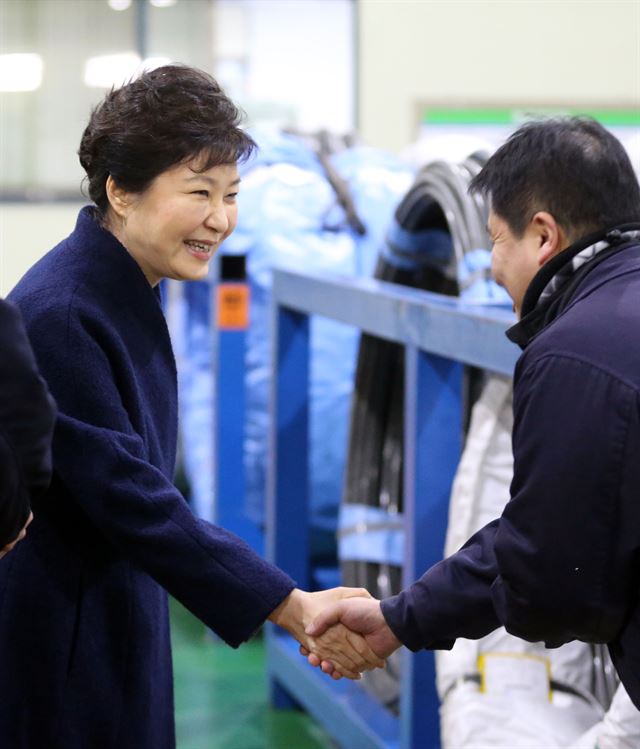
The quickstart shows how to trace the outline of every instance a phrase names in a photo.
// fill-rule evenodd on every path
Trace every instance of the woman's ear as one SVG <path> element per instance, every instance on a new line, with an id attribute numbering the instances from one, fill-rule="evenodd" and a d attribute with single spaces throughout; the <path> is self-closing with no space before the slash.
<path id="1" fill-rule="evenodd" d="M 545 211 L 539 211 L 533 216 L 530 226 L 535 233 L 538 244 L 537 259 L 540 267 L 560 252 L 567 247 L 567 239 L 565 233 L 552 214 Z"/>
<path id="2" fill-rule="evenodd" d="M 117 185 L 111 175 L 108 175 L 105 186 L 107 197 L 112 210 L 120 217 L 124 219 L 126 217 L 130 203 L 130 194 L 125 190 Z"/>

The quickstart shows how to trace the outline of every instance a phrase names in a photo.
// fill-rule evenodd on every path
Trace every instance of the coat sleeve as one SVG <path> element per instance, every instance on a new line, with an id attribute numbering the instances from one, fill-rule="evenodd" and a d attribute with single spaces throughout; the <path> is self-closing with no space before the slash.
<path id="1" fill-rule="evenodd" d="M 497 574 L 494 547 L 494 540 L 500 520 L 496 520 L 481 529 L 455 554 L 433 566 L 415 583 L 397 595 L 382 601 L 382 611 L 388 624 L 400 641 L 410 649 L 416 651 L 422 648 L 439 649 L 450 649 L 458 637 L 477 639 L 500 626 L 491 598 L 491 587 Z"/>
<path id="2" fill-rule="evenodd" d="M 26 522 L 30 511 L 31 501 L 47 488 L 51 475 L 51 441 L 55 416 L 55 406 L 46 386 L 37 369 L 35 359 L 17 309 L 7 302 L 0 300 L 0 548 L 14 540 Z"/>
<path id="3" fill-rule="evenodd" d="M 53 453 L 56 476 L 67 488 L 81 511 L 95 528 L 137 566 L 145 571 L 233 647 L 250 638 L 271 612 L 295 586 L 290 578 L 260 557 L 242 540 L 221 528 L 195 517 L 181 495 L 164 474 L 148 461 L 144 440 L 134 430 L 117 385 L 123 373 L 117 369 L 113 354 L 96 333 L 94 320 L 88 322 L 72 310 L 66 319 L 33 321 L 34 336 L 40 343 L 37 354 L 42 357 L 42 369 L 57 399 L 60 412 L 54 436 Z M 67 331 L 53 343 L 51 329 Z M 156 397 L 163 397 L 160 387 Z"/>
<path id="4" fill-rule="evenodd" d="M 550 648 L 574 639 L 608 643 L 623 625 L 635 580 L 632 573 L 637 555 L 634 532 L 625 542 L 624 512 L 619 495 L 625 484 L 637 480 L 624 473 L 637 462 L 638 404 L 635 391 L 607 373 L 577 359 L 551 355 L 528 369 L 519 382 L 514 397 L 514 473 L 510 500 L 501 517 L 481 530 L 458 552 L 426 572 L 420 580 L 395 597 L 383 602 L 384 617 L 400 640 L 413 649 L 451 647 L 456 637 L 478 638 L 503 624 L 510 633 L 530 641 L 545 641 Z"/>

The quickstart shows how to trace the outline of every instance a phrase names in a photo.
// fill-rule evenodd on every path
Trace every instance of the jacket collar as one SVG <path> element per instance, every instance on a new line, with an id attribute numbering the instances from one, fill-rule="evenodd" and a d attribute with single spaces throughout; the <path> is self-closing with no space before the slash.
<path id="1" fill-rule="evenodd" d="M 533 278 L 524 296 L 520 321 L 506 331 L 507 338 L 524 349 L 530 340 L 563 311 L 573 296 L 575 291 L 587 274 L 607 258 L 625 248 L 635 240 L 640 229 L 640 223 L 630 223 L 593 233 L 579 240 L 561 252 L 544 265 Z M 579 267 L 570 277 L 567 283 L 549 293 L 553 280 L 559 274 L 568 270 L 566 266 L 578 255 L 589 248 L 593 248 L 602 243 L 592 258 Z"/>
<path id="2" fill-rule="evenodd" d="M 104 286 L 115 285 L 121 294 L 129 293 L 139 301 L 144 299 L 148 303 L 150 299 L 162 303 L 160 284 L 152 287 L 137 262 L 116 237 L 102 225 L 95 206 L 85 206 L 79 212 L 75 228 L 69 239 L 76 252 L 77 262 L 77 271 L 89 279 L 90 283 Z M 90 253 L 89 248 L 95 250 Z"/>

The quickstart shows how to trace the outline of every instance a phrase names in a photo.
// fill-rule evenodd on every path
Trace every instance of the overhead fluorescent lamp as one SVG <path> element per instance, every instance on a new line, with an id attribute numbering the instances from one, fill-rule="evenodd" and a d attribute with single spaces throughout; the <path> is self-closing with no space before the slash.
<path id="1" fill-rule="evenodd" d="M 19 92 L 32 91 L 38 89 L 42 83 L 43 73 L 43 61 L 40 55 L 33 53 L 0 54 L 0 92 Z"/>
<path id="2" fill-rule="evenodd" d="M 155 7 L 161 8 L 170 7 L 176 4 L 177 0 L 149 0 L 150 4 Z"/>
<path id="3" fill-rule="evenodd" d="M 122 85 L 133 77 L 141 64 L 141 58 L 134 52 L 122 53 L 98 56 L 87 59 L 84 70 L 84 82 L 88 87 L 106 88 L 117 87 Z"/>
<path id="4" fill-rule="evenodd" d="M 116 11 L 123 11 L 128 9 L 131 5 L 132 0 L 108 0 L 108 3 L 111 8 Z"/>
<path id="5" fill-rule="evenodd" d="M 151 70 L 171 62 L 171 58 L 158 56 L 147 58 L 142 62 L 139 55 L 133 52 L 99 56 L 88 59 L 85 64 L 84 75 L 84 82 L 88 87 L 108 88 L 120 86 L 134 78 L 143 71 Z"/>
<path id="6" fill-rule="evenodd" d="M 149 71 L 168 64 L 172 62 L 171 58 L 167 57 L 157 56 L 155 57 L 149 57 L 144 60 L 141 65 L 141 69 L 145 71 Z"/>

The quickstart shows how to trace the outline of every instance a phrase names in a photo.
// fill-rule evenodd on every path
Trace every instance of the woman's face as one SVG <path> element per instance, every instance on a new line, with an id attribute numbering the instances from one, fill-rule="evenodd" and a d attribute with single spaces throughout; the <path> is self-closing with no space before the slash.
<path id="1" fill-rule="evenodd" d="M 234 230 L 237 220 L 237 197 L 240 179 L 235 164 L 214 166 L 203 172 L 197 171 L 197 159 L 171 168 L 161 173 L 143 193 L 137 194 L 124 192 L 111 183 L 107 185 L 112 209 L 109 219 L 109 228 L 138 263 L 153 287 L 164 277 L 179 280 L 198 280 L 207 276 L 209 262 L 220 245 Z"/>

